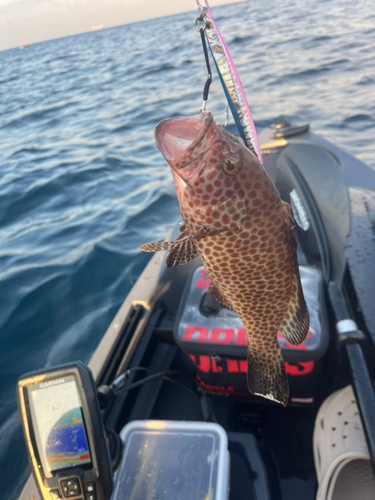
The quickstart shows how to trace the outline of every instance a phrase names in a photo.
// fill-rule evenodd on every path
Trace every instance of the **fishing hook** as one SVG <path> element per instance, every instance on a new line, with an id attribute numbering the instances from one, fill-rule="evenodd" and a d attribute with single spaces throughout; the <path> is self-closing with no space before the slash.
<path id="1" fill-rule="evenodd" d="M 212 82 L 212 74 L 210 66 L 205 36 L 205 30 L 211 28 L 211 23 L 204 19 L 204 12 L 202 12 L 200 16 L 195 20 L 195 26 L 196 30 L 200 33 L 206 64 L 208 75 L 207 81 L 206 81 L 203 92 L 203 98 L 202 111 L 206 110 L 206 106 L 208 98 L 209 89 Z M 199 23 L 203 23 L 203 27 L 199 27 Z"/>
<path id="2" fill-rule="evenodd" d="M 202 111 L 205 111 L 208 98 L 209 89 L 212 82 L 212 74 L 210 66 L 207 48 L 205 36 L 204 31 L 211 28 L 211 23 L 204 18 L 204 14 L 207 9 L 205 9 L 195 21 L 195 26 L 196 30 L 200 33 L 208 74 L 208 78 L 205 85 L 203 93 L 203 98 Z M 229 115 L 228 103 L 229 102 L 225 101 L 225 121 L 224 128 L 228 125 L 230 120 Z M 201 26 L 198 25 L 201 24 Z"/>

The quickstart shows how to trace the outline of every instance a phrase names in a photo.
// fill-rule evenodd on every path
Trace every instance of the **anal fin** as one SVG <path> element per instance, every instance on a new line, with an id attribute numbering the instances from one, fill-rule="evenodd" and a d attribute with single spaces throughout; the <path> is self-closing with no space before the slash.
<path id="1" fill-rule="evenodd" d="M 212 282 L 211 282 L 207 291 L 207 293 L 213 293 L 217 302 L 222 306 L 230 311 L 235 312 L 236 312 L 233 308 L 232 306 L 220 292 L 215 286 Z"/>
<path id="2" fill-rule="evenodd" d="M 247 381 L 248 388 L 251 393 L 281 404 L 286 407 L 289 397 L 289 387 L 285 369 L 285 363 L 282 357 L 280 348 L 278 355 L 270 357 L 261 350 L 253 349 L 248 348 Z"/>

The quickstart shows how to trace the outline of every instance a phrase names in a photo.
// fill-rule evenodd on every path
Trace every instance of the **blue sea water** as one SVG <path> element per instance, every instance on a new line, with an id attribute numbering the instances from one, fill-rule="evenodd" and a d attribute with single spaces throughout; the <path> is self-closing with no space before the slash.
<path id="1" fill-rule="evenodd" d="M 169 168 L 154 145 L 153 129 L 160 120 L 173 116 L 198 114 L 206 72 L 199 36 L 194 27 L 195 12 L 177 15 L 36 44 L 21 51 L 17 49 L 0 52 L 0 474 L 0 499 L 12 500 L 17 498 L 29 472 L 14 396 L 17 378 L 25 372 L 77 359 L 88 361 L 114 315 L 150 257 L 137 249 L 142 243 L 163 239 L 178 218 L 178 208 Z M 232 54 L 246 91 L 256 126 L 260 129 L 280 117 L 311 124 L 311 129 L 375 168 L 375 13 L 372 0 L 319 0 L 312 2 L 305 0 L 253 0 L 216 8 L 213 13 Z M 218 79 L 215 74 L 208 105 L 218 121 L 224 121 L 224 98 Z"/>

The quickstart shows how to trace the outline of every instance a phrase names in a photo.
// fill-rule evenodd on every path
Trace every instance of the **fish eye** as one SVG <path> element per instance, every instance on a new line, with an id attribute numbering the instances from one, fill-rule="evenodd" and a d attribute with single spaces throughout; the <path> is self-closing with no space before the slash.
<path id="1" fill-rule="evenodd" d="M 239 170 L 239 165 L 230 160 L 225 160 L 223 163 L 223 169 L 226 174 L 231 175 L 235 175 Z"/>

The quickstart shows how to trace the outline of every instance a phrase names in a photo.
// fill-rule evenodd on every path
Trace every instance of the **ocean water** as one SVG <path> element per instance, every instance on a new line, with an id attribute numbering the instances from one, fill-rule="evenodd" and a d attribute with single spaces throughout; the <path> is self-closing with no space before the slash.
<path id="1" fill-rule="evenodd" d="M 199 34 L 194 29 L 195 12 L 178 15 L 32 45 L 24 50 L 15 49 L 0 52 L 0 481 L 0 499 L 12 500 L 17 498 L 29 472 L 15 401 L 16 379 L 25 372 L 77 359 L 88 361 L 118 308 L 150 257 L 137 249 L 141 244 L 164 238 L 178 218 L 178 208 L 169 168 L 154 145 L 153 132 L 156 123 L 167 117 L 198 114 L 206 72 Z M 257 128 L 261 129 L 279 117 L 310 123 L 311 129 L 375 168 L 375 13 L 372 0 L 319 0 L 312 2 L 305 0 L 253 0 L 213 9 L 214 16 L 230 49 L 243 83 Z M 224 97 L 215 73 L 208 106 L 218 121 L 224 122 Z"/>

